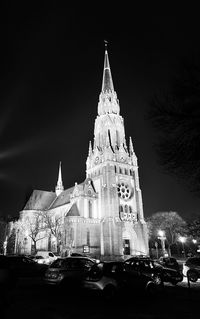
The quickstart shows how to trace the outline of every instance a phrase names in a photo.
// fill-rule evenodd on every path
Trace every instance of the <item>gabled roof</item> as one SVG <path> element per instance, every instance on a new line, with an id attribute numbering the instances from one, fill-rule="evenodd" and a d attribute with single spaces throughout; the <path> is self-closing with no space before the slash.
<path id="1" fill-rule="evenodd" d="M 56 194 L 53 192 L 44 191 L 38 190 L 34 190 L 31 195 L 23 210 L 45 210 L 49 208 L 49 207 L 55 199 L 56 198 Z"/>
<path id="2" fill-rule="evenodd" d="M 76 203 L 74 203 L 68 212 L 66 216 L 66 217 L 73 216 L 80 216 L 79 210 L 78 209 Z"/>
<path id="3" fill-rule="evenodd" d="M 70 202 L 70 194 L 73 192 L 74 186 L 72 187 L 67 189 L 62 192 L 57 198 L 57 195 L 54 201 L 49 207 L 49 209 L 52 209 L 57 207 L 60 206 L 64 205 Z"/>

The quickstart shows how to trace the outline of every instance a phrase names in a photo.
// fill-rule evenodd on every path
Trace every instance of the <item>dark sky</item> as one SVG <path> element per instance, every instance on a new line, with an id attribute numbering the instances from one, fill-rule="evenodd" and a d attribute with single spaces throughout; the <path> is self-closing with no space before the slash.
<path id="1" fill-rule="evenodd" d="M 5 4 L 0 11 L 1 26 L 0 33 L 1 48 L 0 73 L 0 215 L 16 215 L 22 209 L 32 190 L 37 189 L 49 191 L 54 190 L 57 180 L 59 161 L 62 161 L 62 168 L 64 187 L 67 188 L 84 181 L 89 140 L 93 140 L 94 122 L 97 115 L 97 107 L 102 78 L 104 54 L 104 38 L 109 41 L 109 56 L 114 84 L 120 103 L 121 114 L 124 118 L 126 138 L 132 137 L 136 154 L 138 158 L 140 182 L 143 197 L 144 213 L 146 217 L 158 211 L 176 211 L 184 218 L 200 214 L 200 199 L 191 194 L 179 181 L 162 173 L 162 168 L 157 163 L 157 159 L 153 146 L 157 138 L 146 118 L 150 99 L 155 92 L 167 87 L 170 77 L 180 58 L 199 51 L 200 20 L 193 15 L 193 11 L 182 14 L 179 11 L 168 13 L 164 9 L 157 13 L 152 8 L 138 11 L 128 7 L 120 8 L 108 8 L 102 2 L 102 8 L 81 6 L 78 2 L 69 7 L 50 6 L 46 4 L 40 7 L 35 5 L 23 6 L 17 3 L 11 7 Z"/>

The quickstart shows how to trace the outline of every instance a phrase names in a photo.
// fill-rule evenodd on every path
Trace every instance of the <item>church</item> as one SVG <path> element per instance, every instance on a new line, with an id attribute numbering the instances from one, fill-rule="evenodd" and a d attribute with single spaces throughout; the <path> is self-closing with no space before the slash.
<path id="1" fill-rule="evenodd" d="M 38 214 L 46 216 L 56 223 L 59 229 L 59 237 L 51 232 L 43 229 L 37 235 L 37 250 L 50 250 L 58 253 L 63 257 L 72 253 L 86 254 L 89 256 L 103 259 L 124 258 L 131 255 L 142 254 L 149 255 L 148 243 L 147 226 L 144 218 L 142 196 L 139 181 L 137 158 L 135 154 L 131 137 L 127 140 L 125 134 L 124 121 L 120 113 L 119 101 L 114 88 L 107 48 L 105 46 L 105 52 L 102 85 L 98 105 L 98 113 L 94 125 L 94 143 L 89 142 L 89 149 L 86 161 L 86 179 L 81 184 L 76 184 L 68 189 L 64 189 L 61 162 L 59 166 L 57 184 L 54 192 L 34 190 L 24 208 L 20 213 L 15 245 L 15 252 L 31 254 L 33 242 L 30 232 L 33 231 L 33 225 L 36 221 L 35 216 Z"/>

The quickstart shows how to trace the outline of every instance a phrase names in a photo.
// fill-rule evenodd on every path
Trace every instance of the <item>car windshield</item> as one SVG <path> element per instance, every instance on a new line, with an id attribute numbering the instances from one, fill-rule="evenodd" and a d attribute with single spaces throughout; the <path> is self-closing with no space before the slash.
<path id="1" fill-rule="evenodd" d="M 94 262 L 88 259 L 79 259 L 73 258 L 71 259 L 58 259 L 54 261 L 51 265 L 51 268 L 58 268 L 73 269 L 90 268 L 93 264 L 94 266 Z"/>

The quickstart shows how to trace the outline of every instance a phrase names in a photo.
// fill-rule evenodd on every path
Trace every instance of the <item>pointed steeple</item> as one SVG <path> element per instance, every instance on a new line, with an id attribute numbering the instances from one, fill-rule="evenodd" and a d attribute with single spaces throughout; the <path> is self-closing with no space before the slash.
<path id="1" fill-rule="evenodd" d="M 110 66 L 109 61 L 107 48 L 107 44 L 106 42 L 105 50 L 104 65 L 103 76 L 102 87 L 102 91 L 103 93 L 114 92 L 114 88 L 112 78 Z"/>
<path id="2" fill-rule="evenodd" d="M 59 171 L 58 176 L 57 185 L 55 189 L 56 195 L 59 196 L 62 192 L 64 189 L 62 181 L 61 165 L 61 161 L 59 164 Z"/>
<path id="3" fill-rule="evenodd" d="M 92 154 L 92 145 L 90 140 L 89 143 L 89 147 L 88 156 L 90 157 Z"/>
<path id="4" fill-rule="evenodd" d="M 110 114 L 119 114 L 119 101 L 118 101 L 116 92 L 114 91 L 114 87 L 111 72 L 108 55 L 107 46 L 107 41 L 105 41 L 105 50 L 104 63 L 103 76 L 101 94 L 100 92 L 98 107 L 98 113 L 99 115 Z"/>

